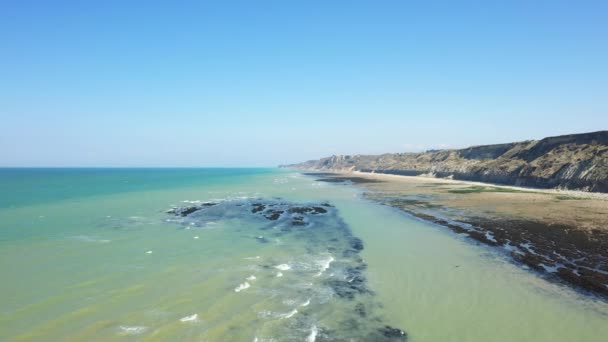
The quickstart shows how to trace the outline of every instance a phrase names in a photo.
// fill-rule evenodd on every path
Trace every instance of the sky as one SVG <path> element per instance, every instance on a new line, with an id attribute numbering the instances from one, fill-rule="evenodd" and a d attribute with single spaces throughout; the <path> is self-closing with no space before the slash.
<path id="1" fill-rule="evenodd" d="M 375 154 L 509 142 L 608 129 L 608 1 L 228 1 L 48 1 L 0 0 L 0 166 L 161 166 L 196 167 L 272 166 L 340 154 Z"/>

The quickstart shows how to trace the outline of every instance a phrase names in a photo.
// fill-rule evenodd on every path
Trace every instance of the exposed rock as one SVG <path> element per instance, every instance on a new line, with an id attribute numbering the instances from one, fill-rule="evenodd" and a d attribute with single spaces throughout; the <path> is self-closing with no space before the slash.
<path id="1" fill-rule="evenodd" d="M 359 251 L 363 250 L 363 243 L 361 239 L 354 237 L 350 240 L 350 244 L 353 249 L 357 251 Z"/>
<path id="2" fill-rule="evenodd" d="M 426 175 L 464 180 L 543 188 L 561 188 L 597 192 L 608 192 L 608 131 L 550 137 L 537 141 L 528 141 L 494 145 L 476 146 L 458 150 L 437 150 L 420 153 L 405 153 L 374 155 L 334 156 L 302 163 L 282 166 L 296 169 L 336 171 L 344 172 L 361 171 L 413 176 Z M 326 177 L 320 180 L 328 182 L 373 182 L 374 180 L 357 177 Z M 318 174 L 327 176 L 327 172 Z"/>
<path id="3" fill-rule="evenodd" d="M 205 202 L 198 206 L 193 206 L 178 208 L 173 208 L 167 211 L 167 213 L 170 213 L 175 215 L 184 217 L 193 213 L 205 207 L 210 207 L 216 205 L 217 205 L 217 203 L 209 202 Z"/>
<path id="4" fill-rule="evenodd" d="M 404 341 L 407 336 L 402 330 L 390 327 L 383 322 L 383 317 L 374 311 L 378 304 L 374 305 L 373 292 L 369 289 L 365 273 L 367 265 L 358 253 L 364 248 L 362 240 L 354 236 L 348 226 L 340 217 L 337 209 L 328 203 L 294 203 L 275 198 L 269 200 L 257 199 L 243 199 L 222 201 L 215 205 L 200 205 L 173 209 L 168 212 L 181 218 L 174 221 L 189 229 L 206 227 L 206 223 L 232 219 L 248 220 L 247 229 L 256 229 L 255 233 L 247 236 L 261 243 L 259 249 L 270 246 L 274 238 L 290 235 L 299 239 L 305 239 L 307 253 L 325 256 L 328 252 L 332 254 L 331 272 L 322 272 L 314 274 L 323 288 L 322 293 L 332 292 L 336 299 L 344 300 L 347 311 L 344 320 L 330 330 L 323 326 L 323 322 L 318 322 L 317 341 L 345 341 L 354 340 L 375 341 Z M 309 313 L 302 312 L 289 324 L 310 329 L 310 323 L 305 316 Z M 258 266 L 268 272 L 276 272 L 277 264 L 264 262 Z M 299 269 L 294 265 L 294 272 L 312 272 L 305 267 Z M 334 259 L 342 251 L 343 255 Z M 324 270 L 330 267 L 328 263 Z"/>
<path id="5" fill-rule="evenodd" d="M 270 220 L 275 221 L 279 219 L 284 212 L 283 210 L 268 210 L 267 213 L 264 214 L 264 217 Z"/>
<path id="6" fill-rule="evenodd" d="M 266 206 L 264 204 L 258 203 L 253 203 L 252 205 L 253 207 L 251 211 L 253 213 L 257 213 L 262 211 L 265 210 Z"/>
<path id="7" fill-rule="evenodd" d="M 370 198 L 398 208 L 421 219 L 447 227 L 456 233 L 465 235 L 481 243 L 506 250 L 515 262 L 522 264 L 544 275 L 549 279 L 559 279 L 576 287 L 593 293 L 608 299 L 608 237 L 604 231 L 595 230 L 590 234 L 567 225 L 561 224 L 548 224 L 538 221 L 531 220 L 468 216 L 453 220 L 437 217 L 427 210 L 413 202 L 409 202 L 399 198 L 394 199 L 387 196 L 369 197 Z"/>
<path id="8" fill-rule="evenodd" d="M 391 341 L 405 341 L 407 338 L 407 334 L 402 330 L 387 325 L 377 330 L 382 334 L 382 336 Z"/>

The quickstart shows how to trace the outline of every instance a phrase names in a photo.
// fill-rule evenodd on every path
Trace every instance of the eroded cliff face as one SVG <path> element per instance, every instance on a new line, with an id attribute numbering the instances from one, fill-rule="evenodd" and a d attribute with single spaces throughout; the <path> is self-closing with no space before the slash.
<path id="1" fill-rule="evenodd" d="M 297 164 L 281 166 L 298 169 L 348 172 L 360 171 L 416 176 L 423 175 L 445 178 L 544 188 L 557 188 L 598 192 L 608 192 L 608 130 L 598 132 L 551 137 L 536 141 L 528 141 L 496 145 L 476 146 L 458 150 L 444 150 L 419 153 L 409 153 L 374 155 L 334 156 Z"/>

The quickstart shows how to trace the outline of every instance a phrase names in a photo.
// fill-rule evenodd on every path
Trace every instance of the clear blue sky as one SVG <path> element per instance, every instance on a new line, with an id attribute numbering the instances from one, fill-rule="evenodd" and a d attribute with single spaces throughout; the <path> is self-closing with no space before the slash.
<path id="1" fill-rule="evenodd" d="M 452 147 L 523 140 L 561 134 L 608 129 L 608 1 L 418 1 L 207 1 L 158 3 L 151 1 L 50 1 L 0 0 L 0 166 L 270 166 L 336 154 L 398 152 L 437 147 Z"/>

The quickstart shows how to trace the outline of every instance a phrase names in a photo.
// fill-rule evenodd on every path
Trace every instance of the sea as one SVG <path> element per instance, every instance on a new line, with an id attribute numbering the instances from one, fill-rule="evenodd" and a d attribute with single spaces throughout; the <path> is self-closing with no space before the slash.
<path id="1" fill-rule="evenodd" d="M 362 189 L 352 185 L 321 182 L 312 177 L 283 169 L 219 168 L 145 169 L 81 168 L 0 168 L 0 341 L 406 341 L 605 341 L 608 337 L 608 305 L 604 301 L 546 280 L 533 272 L 511 262 L 507 256 L 438 226 L 416 219 L 396 209 L 366 200 Z"/>

